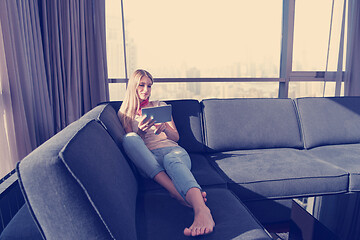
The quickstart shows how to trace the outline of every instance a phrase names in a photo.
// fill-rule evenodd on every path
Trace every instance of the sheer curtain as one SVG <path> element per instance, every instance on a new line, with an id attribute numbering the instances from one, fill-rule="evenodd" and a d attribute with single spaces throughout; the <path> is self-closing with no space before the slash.
<path id="1" fill-rule="evenodd" d="M 359 226 L 360 222 L 360 193 L 354 193 L 350 194 L 345 194 L 324 196 L 315 198 L 314 207 L 314 216 L 318 219 L 330 229 L 343 239 L 360 239 L 360 230 Z M 348 0 L 348 26 L 346 62 L 345 77 L 345 96 L 360 96 L 360 13 L 360 2 L 357 0 Z M 340 62 L 343 59 L 339 57 L 339 61 L 337 79 L 338 86 L 341 82 L 342 66 Z M 339 89 L 336 94 L 339 95 Z"/>
<path id="2" fill-rule="evenodd" d="M 102 101 L 108 100 L 106 56 L 105 43 L 105 0 L 80 0 L 68 1 L 54 0 L 50 1 L 40 0 L 1 0 L 0 5 L 0 23 L 1 27 L 0 44 L 0 60 L 1 91 L 0 102 L 0 139 L 1 143 L 0 152 L 0 178 L 14 168 L 15 164 L 36 147 Z"/>
<path id="3" fill-rule="evenodd" d="M 2 45 L 3 49 L 2 54 L 1 82 L 2 88 L 2 106 L 3 122 L 2 127 L 5 134 L 2 134 L 1 142 L 7 144 L 1 144 L 1 152 L 8 153 L 1 158 L 1 166 L 7 166 L 5 169 L 1 168 L 2 175 L 6 174 L 6 171 L 13 169 L 16 162 L 21 159 L 33 149 L 48 138 L 54 133 L 52 123 L 50 119 L 51 107 L 49 101 L 42 54 L 41 37 L 38 24 L 37 4 L 33 1 L 13 1 L 9 0 L 0 2 L 0 14 L 2 37 Z"/>
<path id="4" fill-rule="evenodd" d="M 0 143 L 0 159 L 2 159 L 1 163 L 0 174 L 1 179 L 4 175 L 12 170 L 15 162 L 11 161 L 14 159 L 19 159 L 18 155 L 17 150 L 11 147 L 16 145 L 13 115 L 11 105 L 9 82 L 6 63 L 5 59 L 3 37 L 1 23 L 0 26 Z M 0 9 L 2 4 L 0 2 Z"/>

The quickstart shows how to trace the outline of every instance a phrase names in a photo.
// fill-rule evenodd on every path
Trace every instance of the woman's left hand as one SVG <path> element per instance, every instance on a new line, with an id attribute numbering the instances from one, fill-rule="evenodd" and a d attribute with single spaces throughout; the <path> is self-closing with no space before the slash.
<path id="1" fill-rule="evenodd" d="M 161 134 L 159 133 L 164 132 L 167 126 L 166 123 L 161 123 L 159 124 L 155 124 L 155 126 L 156 130 L 154 132 L 156 135 Z"/>

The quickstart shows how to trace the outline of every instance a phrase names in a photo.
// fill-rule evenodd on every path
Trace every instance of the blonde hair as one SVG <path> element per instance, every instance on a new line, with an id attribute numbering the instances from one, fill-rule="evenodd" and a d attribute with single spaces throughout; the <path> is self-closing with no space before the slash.
<path id="1" fill-rule="evenodd" d="M 154 81 L 152 75 L 148 72 L 146 70 L 138 69 L 133 73 L 128 82 L 127 90 L 126 91 L 124 100 L 118 112 L 118 115 L 124 128 L 130 128 L 132 129 L 131 123 L 138 111 L 140 107 L 140 100 L 138 96 L 136 91 L 139 85 L 140 81 L 144 76 L 148 77 L 151 81 L 153 83 Z"/>

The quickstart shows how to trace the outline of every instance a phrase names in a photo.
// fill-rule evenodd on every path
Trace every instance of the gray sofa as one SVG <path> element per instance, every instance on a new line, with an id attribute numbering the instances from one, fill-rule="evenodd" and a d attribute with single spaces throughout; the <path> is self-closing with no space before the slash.
<path id="1" fill-rule="evenodd" d="M 355 192 L 360 191 L 360 97 L 343 97 L 339 98 L 263 99 L 207 99 L 200 102 L 193 100 L 168 101 L 173 107 L 173 116 L 180 135 L 179 144 L 188 151 L 192 160 L 192 172 L 199 183 L 208 193 L 208 205 L 212 211 L 216 225 L 214 233 L 202 238 L 211 239 L 272 239 L 261 224 L 266 213 L 260 213 L 269 202 L 286 201 L 291 198 Z M 60 132 L 30 154 L 18 164 L 17 171 L 20 185 L 27 203 L 11 221 L 2 233 L 0 239 L 15 239 L 9 237 L 16 236 L 21 240 L 25 233 L 35 238 L 60 239 L 187 239 L 182 233 L 183 228 L 192 224 L 192 210 L 176 203 L 157 183 L 141 177 L 122 151 L 121 140 L 124 132 L 116 114 L 121 102 L 110 102 L 98 106 Z"/>

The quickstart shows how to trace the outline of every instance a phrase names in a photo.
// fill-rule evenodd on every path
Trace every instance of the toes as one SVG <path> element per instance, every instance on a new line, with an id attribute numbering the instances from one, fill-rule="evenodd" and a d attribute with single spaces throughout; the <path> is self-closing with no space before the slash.
<path id="1" fill-rule="evenodd" d="M 192 230 L 192 234 L 190 235 L 194 236 L 198 236 L 199 234 L 199 229 L 197 228 L 193 229 Z"/>
<path id="2" fill-rule="evenodd" d="M 210 233 L 213 232 L 213 228 L 212 227 L 208 228 L 208 227 L 195 228 L 189 227 L 191 228 L 185 228 L 184 231 L 184 235 L 187 236 L 191 236 L 195 237 L 196 236 L 205 235 Z"/>
<path id="3" fill-rule="evenodd" d="M 184 235 L 187 236 L 191 236 L 192 231 L 188 228 L 185 228 L 184 231 Z"/>
<path id="4" fill-rule="evenodd" d="M 204 232 L 204 234 L 208 234 L 212 232 L 213 232 L 213 228 L 206 228 Z"/>
<path id="5" fill-rule="evenodd" d="M 204 191 L 201 192 L 204 202 L 207 202 L 207 193 Z"/>

